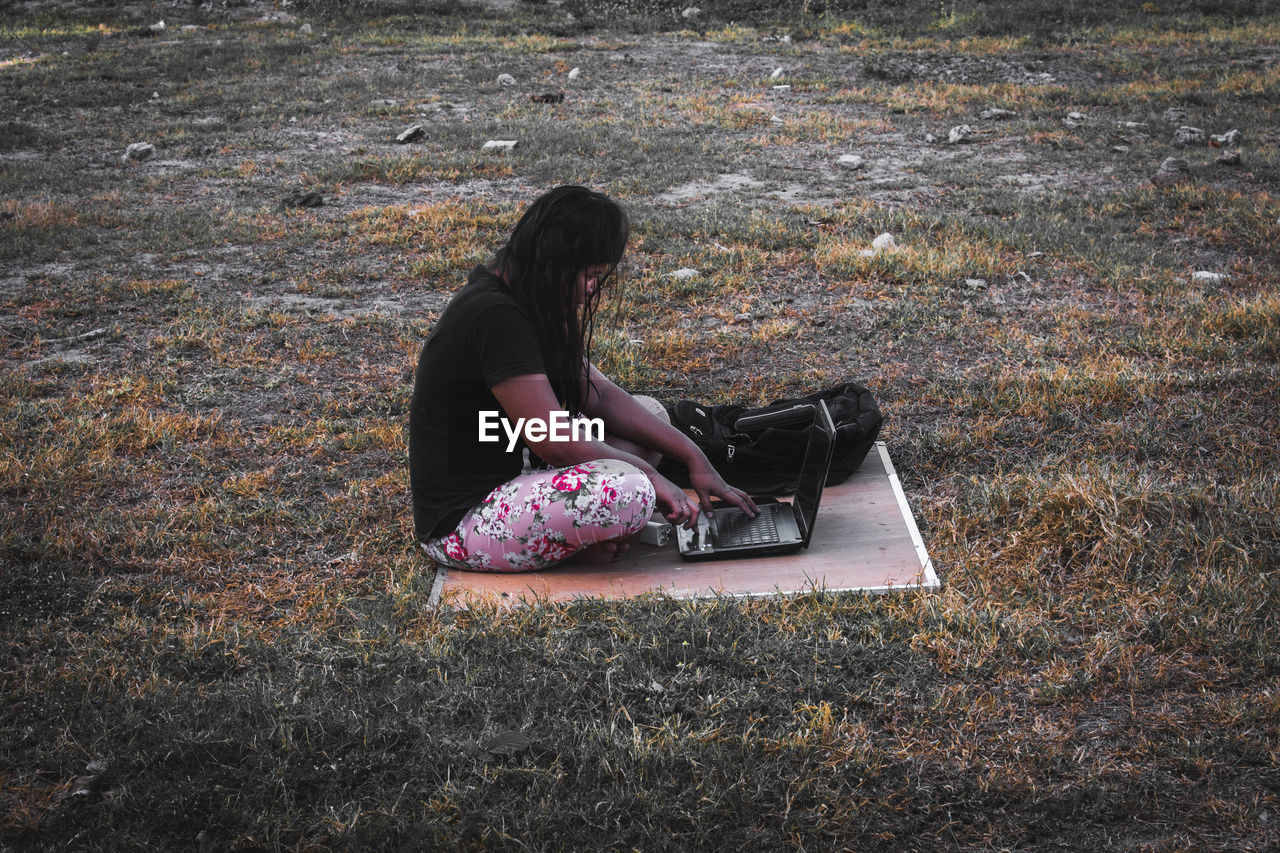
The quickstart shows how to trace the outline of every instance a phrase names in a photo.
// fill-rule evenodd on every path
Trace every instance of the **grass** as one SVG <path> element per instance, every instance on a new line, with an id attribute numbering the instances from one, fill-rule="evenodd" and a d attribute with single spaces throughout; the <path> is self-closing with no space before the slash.
<path id="1" fill-rule="evenodd" d="M 664 1 L 493 7 L 313 0 L 274 20 L 265 5 L 0 12 L 0 564 L 0 850 L 671 849 L 1268 850 L 1280 845 L 1280 552 L 1276 393 L 1280 332 L 1276 18 L 1262 3 L 1051 4 L 957 3 L 705 3 L 697 20 Z M 626 387 L 660 397 L 762 402 L 855 378 L 869 384 L 889 416 L 884 436 L 944 586 L 873 597 L 824 591 L 778 600 L 584 602 L 523 608 L 428 609 L 435 571 L 412 545 L 403 438 L 416 351 L 468 267 L 484 259 L 539 189 L 584 180 L 621 198 L 635 221 L 623 276 L 601 312 L 594 357 Z M 1167 109 L 1214 133 L 1242 129 L 1241 166 L 1216 164 L 1217 149 L 1175 147 Z M 1169 155 L 1189 161 L 1190 181 L 1159 188 L 1149 178 Z M 124 146 L 144 139 L 158 146 L 154 161 L 122 163 Z M 980 131 L 970 144 L 925 143 L 964 122 Z M 284 208 L 298 190 L 321 193 L 321 208 Z M 489 138 L 519 138 L 507 155 L 480 152 Z M 423 140 L 393 143 L 409 124 L 424 124 Z M 993 105 L 1019 113 L 1001 122 L 978 117 Z M 844 152 L 865 157 L 856 172 L 834 166 Z M 528 95 L 561 91 L 563 104 L 532 103 Z M 863 255 L 887 231 L 898 248 Z"/>

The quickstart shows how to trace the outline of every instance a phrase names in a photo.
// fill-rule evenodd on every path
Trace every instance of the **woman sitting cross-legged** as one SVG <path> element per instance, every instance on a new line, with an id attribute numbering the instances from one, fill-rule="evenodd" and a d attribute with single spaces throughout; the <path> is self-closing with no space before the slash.
<path id="1" fill-rule="evenodd" d="M 410 475 L 416 537 L 432 558 L 451 567 L 489 571 L 537 570 L 568 560 L 602 562 L 617 558 L 657 509 L 669 522 L 691 526 L 715 496 L 754 514 L 757 508 L 745 492 L 727 485 L 696 445 L 643 402 L 627 393 L 589 363 L 594 311 L 625 250 L 630 227 L 623 209 L 608 197 L 579 186 L 561 186 L 534 200 L 490 264 L 476 268 L 443 312 L 424 345 L 417 366 L 410 418 Z M 692 505 L 684 492 L 654 468 L 663 455 L 686 464 L 698 501 Z M 550 467 L 525 469 L 524 450 Z"/>

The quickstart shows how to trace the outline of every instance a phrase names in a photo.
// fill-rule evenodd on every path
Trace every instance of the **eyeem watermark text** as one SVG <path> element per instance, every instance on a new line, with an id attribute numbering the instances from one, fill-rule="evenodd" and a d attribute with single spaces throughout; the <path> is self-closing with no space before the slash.
<path id="1" fill-rule="evenodd" d="M 565 411 L 552 412 L 550 422 L 537 418 L 518 418 L 514 425 L 497 410 L 480 410 L 479 415 L 479 442 L 497 442 L 501 440 L 499 429 L 507 436 L 507 453 L 515 449 L 518 439 L 523 436 L 526 443 L 545 441 L 561 442 L 574 441 L 604 441 L 604 421 L 598 418 L 572 417 Z"/>

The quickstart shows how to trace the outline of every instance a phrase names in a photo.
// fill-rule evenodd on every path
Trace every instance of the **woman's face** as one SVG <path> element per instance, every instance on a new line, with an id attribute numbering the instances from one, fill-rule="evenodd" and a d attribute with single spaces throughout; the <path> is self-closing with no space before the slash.
<path id="1" fill-rule="evenodd" d="M 584 304 L 592 294 L 596 292 L 604 279 L 609 274 L 611 267 L 607 264 L 597 264 L 588 267 L 579 272 L 576 283 L 576 302 L 580 305 Z"/>

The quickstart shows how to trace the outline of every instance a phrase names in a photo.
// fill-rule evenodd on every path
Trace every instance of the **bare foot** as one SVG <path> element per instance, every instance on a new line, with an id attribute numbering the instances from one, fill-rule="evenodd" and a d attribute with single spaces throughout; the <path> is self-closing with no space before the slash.
<path id="1" fill-rule="evenodd" d="M 618 560 L 630 547 L 629 542 L 607 541 L 589 546 L 568 559 L 565 563 L 591 565 L 606 564 Z"/>

